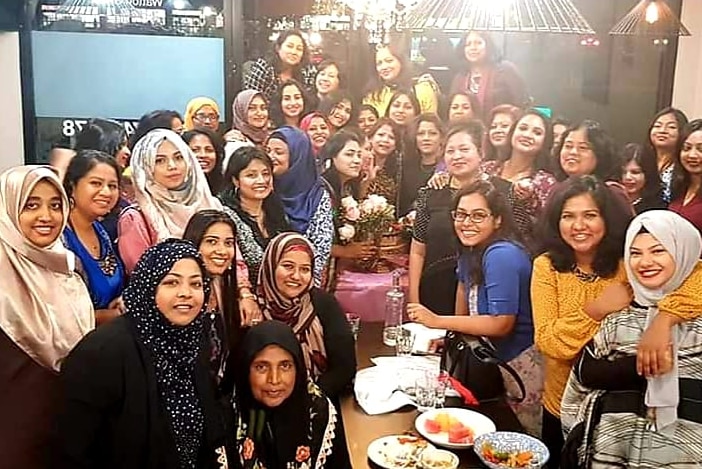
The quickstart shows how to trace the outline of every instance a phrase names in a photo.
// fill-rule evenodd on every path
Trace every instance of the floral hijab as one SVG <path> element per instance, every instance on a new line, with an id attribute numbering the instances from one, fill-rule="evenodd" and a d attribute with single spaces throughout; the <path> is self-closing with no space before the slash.
<path id="1" fill-rule="evenodd" d="M 154 364 L 161 403 L 164 407 L 169 418 L 182 468 L 195 468 L 205 431 L 205 415 L 199 400 L 194 379 L 195 367 L 203 346 L 204 320 L 203 316 L 210 290 L 210 281 L 197 249 L 190 241 L 169 239 L 148 249 L 138 262 L 123 293 L 127 316 L 136 329 L 139 339 L 150 353 Z M 160 283 L 178 261 L 183 259 L 194 259 L 198 264 L 203 275 L 203 287 L 205 296 L 200 314 L 188 326 L 174 326 L 159 310 L 155 301 L 156 292 Z"/>
<path id="2" fill-rule="evenodd" d="M 211 194 L 205 175 L 189 148 L 178 134 L 166 129 L 156 129 L 149 132 L 136 143 L 131 156 L 132 178 L 136 202 L 147 220 L 156 233 L 159 241 L 171 238 L 180 238 L 192 215 L 204 209 L 222 210 L 222 206 L 218 199 Z M 183 184 L 176 189 L 171 190 L 164 187 L 154 180 L 155 162 L 159 146 L 166 141 L 172 143 L 182 155 L 186 163 L 186 175 Z"/>
<path id="3" fill-rule="evenodd" d="M 320 319 L 315 313 L 310 293 L 313 283 L 313 278 L 299 297 L 290 299 L 283 295 L 275 279 L 275 271 L 285 253 L 295 250 L 302 250 L 308 253 L 312 264 L 314 259 L 312 246 L 306 238 L 294 232 L 284 232 L 272 239 L 265 250 L 258 281 L 262 312 L 265 318 L 281 321 L 292 328 L 302 347 L 304 363 L 312 379 L 316 380 L 320 374 L 326 370 L 327 362 L 323 330 Z"/>
<path id="4" fill-rule="evenodd" d="M 275 320 L 262 322 L 250 329 L 243 339 L 239 349 L 239 358 L 236 381 L 237 388 L 237 447 L 243 469 L 323 469 L 332 450 L 337 417 L 335 408 L 318 387 L 309 380 L 304 363 L 302 349 L 292 329 L 284 323 Z M 292 355 L 296 369 L 295 386 L 289 398 L 276 408 L 267 408 L 253 398 L 249 382 L 249 375 L 252 362 L 261 351 L 271 345 L 277 345 Z"/>

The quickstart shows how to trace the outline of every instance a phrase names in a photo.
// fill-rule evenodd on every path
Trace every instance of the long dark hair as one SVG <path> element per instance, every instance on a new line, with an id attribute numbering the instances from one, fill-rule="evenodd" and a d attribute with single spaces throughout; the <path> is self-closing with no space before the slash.
<path id="1" fill-rule="evenodd" d="M 382 80 L 377 71 L 376 62 L 377 53 L 382 49 L 386 49 L 400 62 L 401 70 L 399 74 L 392 84 L 397 85 L 401 87 L 408 88 L 412 86 L 412 79 L 409 60 L 405 53 L 398 48 L 395 44 L 387 44 L 376 49 L 372 56 L 372 72 L 369 80 L 366 86 L 364 94 L 371 94 L 374 100 L 378 100 L 381 92 L 387 83 Z"/>
<path id="2" fill-rule="evenodd" d="M 648 129 L 646 136 L 647 145 L 645 146 L 656 155 L 656 151 L 651 140 L 650 134 L 654 127 L 655 123 L 659 118 L 668 114 L 672 114 L 674 117 L 678 125 L 679 136 L 676 145 L 680 145 L 682 141 L 682 131 L 689 122 L 688 118 L 684 112 L 674 107 L 666 107 L 655 114 L 650 123 Z"/>
<path id="3" fill-rule="evenodd" d="M 662 183 L 657 168 L 657 162 L 654 155 L 649 152 L 644 151 L 644 147 L 637 143 L 629 143 L 623 147 L 620 156 L 622 167 L 622 174 L 624 168 L 631 162 L 635 163 L 641 168 L 645 181 L 640 198 L 648 200 L 655 199 L 660 199 L 662 194 Z"/>
<path id="4" fill-rule="evenodd" d="M 334 160 L 349 141 L 354 141 L 362 146 L 362 141 L 359 135 L 353 132 L 346 130 L 340 130 L 331 136 L 326 143 L 321 149 L 319 155 L 320 161 Z M 333 197 L 337 199 L 337 203 L 343 196 L 343 190 L 340 175 L 332 161 L 332 163 L 322 176 L 329 184 L 334 192 Z M 356 178 L 348 182 L 353 197 L 358 200 L 360 197 L 360 178 Z"/>
<path id="5" fill-rule="evenodd" d="M 278 127 L 286 125 L 285 116 L 282 109 L 282 99 L 284 89 L 289 86 L 296 86 L 302 95 L 303 103 L 303 108 L 298 116 L 300 121 L 311 109 L 312 99 L 304 86 L 297 80 L 293 79 L 289 79 L 282 82 L 279 86 L 277 90 L 271 98 L 269 104 L 269 116 L 275 127 Z"/>
<path id="6" fill-rule="evenodd" d="M 389 126 L 392 130 L 395 140 L 395 152 L 386 159 L 385 166 L 385 170 L 389 175 L 393 175 L 397 174 L 399 166 L 400 165 L 403 152 L 402 143 L 402 136 L 399 127 L 391 119 L 384 117 L 378 120 L 378 121 L 367 135 L 367 138 L 372 139 L 377 132 L 384 126 Z"/>
<path id="7" fill-rule="evenodd" d="M 183 117 L 177 111 L 171 110 L 156 110 L 143 115 L 138 122 L 135 132 L 130 136 L 129 143 L 130 148 L 133 148 L 136 143 L 145 135 L 152 130 L 159 128 L 171 130 L 172 128 L 172 122 L 174 119 L 178 119 L 183 123 Z"/>
<path id="8" fill-rule="evenodd" d="M 421 123 L 426 122 L 432 123 L 436 128 L 440 134 L 441 144 L 445 144 L 446 131 L 440 118 L 435 113 L 424 113 L 416 116 L 414 120 L 410 124 L 407 131 L 404 144 L 405 154 L 405 161 L 409 164 L 414 164 L 415 161 L 418 166 L 421 159 L 420 152 L 417 146 L 417 134 Z M 440 151 L 439 158 L 442 158 L 443 155 Z"/>
<path id="9" fill-rule="evenodd" d="M 421 113 L 421 107 L 419 102 L 413 90 L 409 89 L 398 89 L 392 94 L 387 106 L 385 116 L 383 117 L 390 117 L 391 108 L 393 104 L 399 97 L 404 96 L 408 97 L 413 108 L 414 109 L 415 117 Z"/>
<path id="10" fill-rule="evenodd" d="M 236 272 L 236 253 L 231 266 L 222 276 L 222 302 L 220 306 L 224 321 L 228 343 L 228 350 L 232 351 L 236 348 L 241 338 L 242 324 L 238 304 L 238 286 Z M 190 218 L 183 235 L 183 239 L 191 241 L 199 249 L 207 230 L 216 223 L 223 223 L 231 227 L 235 240 L 237 236 L 236 225 L 230 216 L 221 210 L 207 209 L 196 213 Z M 235 242 L 235 250 L 238 248 Z"/>
<path id="11" fill-rule="evenodd" d="M 542 252 L 547 253 L 554 268 L 559 272 L 571 272 L 576 263 L 575 254 L 572 248 L 563 239 L 560 232 L 560 220 L 565 203 L 572 198 L 584 194 L 589 194 L 595 202 L 604 221 L 605 233 L 597 249 L 592 267 L 595 274 L 604 278 L 610 278 L 616 273 L 623 255 L 626 230 L 632 218 L 632 212 L 630 206 L 623 201 L 604 183 L 592 175 L 569 178 L 556 188 L 545 208 L 541 221 L 538 225 L 541 229 Z"/>
<path id="12" fill-rule="evenodd" d="M 486 62 L 489 64 L 497 64 L 503 60 L 500 52 L 491 36 L 481 31 L 467 31 L 462 37 L 455 49 L 456 71 L 467 73 L 471 69 L 471 65 L 466 58 L 465 53 L 465 48 L 468 36 L 472 33 L 477 35 L 484 40 L 486 47 Z"/>
<path id="13" fill-rule="evenodd" d="M 684 197 L 690 185 L 691 179 L 690 175 L 686 169 L 682 166 L 681 159 L 682 150 L 684 143 L 692 133 L 702 130 L 702 119 L 695 119 L 687 124 L 682 130 L 680 140 L 676 148 L 675 155 L 675 163 L 673 172 L 672 193 L 672 199 L 674 200 L 680 197 Z M 702 195 L 702 186 L 698 191 L 697 196 Z"/>
<path id="14" fill-rule="evenodd" d="M 229 160 L 224 176 L 223 188 L 219 195 L 223 203 L 236 211 L 239 215 L 244 216 L 242 220 L 252 222 L 241 206 L 240 192 L 233 186 L 233 180 L 239 180 L 240 173 L 254 160 L 259 160 L 270 170 L 272 178 L 273 164 L 269 157 L 264 150 L 256 147 L 245 146 L 238 149 L 234 152 Z M 273 191 L 263 202 L 264 220 L 264 225 L 271 238 L 277 233 L 288 230 L 289 227 L 282 204 Z M 263 246 L 267 245 L 262 238 L 259 242 Z M 256 226 L 254 233 L 259 230 Z"/>
<path id="15" fill-rule="evenodd" d="M 603 181 L 620 180 L 621 167 L 620 160 L 617 153 L 615 141 L 607 131 L 601 126 L 599 122 L 591 120 L 584 120 L 566 130 L 557 151 L 558 159 L 558 163 L 554 169 L 554 174 L 559 181 L 567 179 L 568 175 L 564 172 L 560 163 L 560 156 L 568 136 L 573 132 L 580 130 L 585 130 L 586 137 L 591 147 L 597 162 L 592 175 Z"/>
<path id="16" fill-rule="evenodd" d="M 482 114 L 482 108 L 475 94 L 464 91 L 458 91 L 449 95 L 446 99 L 442 99 L 440 102 L 439 114 L 445 122 L 449 122 L 450 110 L 454 100 L 458 96 L 465 96 L 468 100 L 471 106 L 471 110 L 473 114 L 473 118 L 479 118 Z"/>
<path id="17" fill-rule="evenodd" d="M 278 52 L 280 48 L 287 38 L 291 36 L 297 36 L 301 39 L 303 46 L 303 53 L 299 64 L 293 68 L 293 77 L 298 81 L 303 82 L 302 70 L 309 64 L 309 48 L 305 39 L 301 31 L 296 29 L 290 29 L 284 31 L 279 34 L 268 57 L 269 62 L 273 65 L 277 76 L 284 68 Z"/>
<path id="18" fill-rule="evenodd" d="M 76 136 L 75 151 L 86 150 L 97 150 L 108 154 L 115 157 L 120 149 L 127 143 L 127 134 L 122 124 L 114 120 L 98 118 L 93 118 L 88 121 L 80 132 Z"/>
<path id="19" fill-rule="evenodd" d="M 189 145 L 191 140 L 195 137 L 199 135 L 207 137 L 214 148 L 216 156 L 216 161 L 212 170 L 205 175 L 212 193 L 216 194 L 221 190 L 223 185 L 222 164 L 224 157 L 224 141 L 217 133 L 208 128 L 201 127 L 197 127 L 185 132 L 182 136 L 185 143 Z"/>
<path id="20" fill-rule="evenodd" d="M 515 131 L 521 120 L 530 115 L 536 116 L 541 119 L 544 126 L 544 142 L 534 162 L 534 170 L 551 170 L 553 165 L 551 159 L 551 154 L 553 143 L 553 133 L 551 120 L 541 112 L 535 109 L 529 109 L 522 114 L 519 118 L 514 121 L 507 136 L 507 150 L 508 160 L 511 156 L 513 151 L 512 140 Z"/>
<path id="21" fill-rule="evenodd" d="M 456 210 L 462 198 L 469 195 L 478 194 L 484 198 L 491 213 L 493 220 L 499 217 L 501 221 L 500 225 L 491 236 L 479 245 L 472 247 L 466 247 L 461 244 L 454 227 L 453 233 L 455 242 L 459 246 L 462 254 L 467 254 L 468 270 L 472 284 L 479 285 L 484 281 L 483 262 L 483 256 L 485 252 L 493 243 L 503 240 L 511 241 L 522 245 L 522 241 L 513 219 L 512 211 L 504 195 L 489 181 L 478 180 L 459 190 L 453 198 L 452 212 Z"/>
<path id="22" fill-rule="evenodd" d="M 349 125 L 356 122 L 358 111 L 358 107 L 353 97 L 349 92 L 342 90 L 338 90 L 331 93 L 321 100 L 319 106 L 319 110 L 328 120 L 330 115 L 337 107 L 340 104 L 344 101 L 349 101 L 351 108 L 350 117 L 346 124 L 341 128 L 344 128 Z"/>

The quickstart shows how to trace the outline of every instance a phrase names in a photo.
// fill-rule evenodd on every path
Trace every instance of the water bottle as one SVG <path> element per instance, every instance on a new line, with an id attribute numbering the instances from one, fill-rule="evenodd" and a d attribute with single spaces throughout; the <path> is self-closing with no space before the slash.
<path id="1" fill-rule="evenodd" d="M 392 273 L 393 286 L 386 294 L 385 305 L 385 319 L 383 331 L 383 342 L 386 346 L 395 347 L 397 334 L 397 328 L 401 327 L 405 304 L 405 295 L 400 285 L 401 273 L 397 270 Z"/>

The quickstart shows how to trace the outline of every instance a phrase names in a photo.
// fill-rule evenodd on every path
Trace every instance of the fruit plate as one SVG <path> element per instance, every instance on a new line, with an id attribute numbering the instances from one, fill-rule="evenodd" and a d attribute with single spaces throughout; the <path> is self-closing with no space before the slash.
<path id="1" fill-rule="evenodd" d="M 379 466 L 386 469 L 391 469 L 414 468 L 423 450 L 428 449 L 434 449 L 436 448 L 423 438 L 411 435 L 393 435 L 379 438 L 371 442 L 367 449 L 368 458 L 374 463 Z"/>
<path id="2" fill-rule="evenodd" d="M 473 439 L 487 433 L 495 432 L 496 427 L 493 421 L 483 414 L 468 409 L 458 408 L 438 408 L 420 414 L 415 421 L 415 427 L 420 434 L 436 445 L 456 449 L 470 448 L 473 444 Z M 431 426 L 440 426 L 440 429 L 427 429 L 427 422 Z M 449 432 L 447 428 L 452 426 L 451 431 L 453 438 L 449 438 Z"/>

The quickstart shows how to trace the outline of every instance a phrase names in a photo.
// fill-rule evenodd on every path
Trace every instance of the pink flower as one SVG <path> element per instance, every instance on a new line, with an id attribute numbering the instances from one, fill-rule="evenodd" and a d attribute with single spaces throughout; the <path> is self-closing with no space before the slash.
<path id="1" fill-rule="evenodd" d="M 309 459 L 310 455 L 310 448 L 307 446 L 300 446 L 297 448 L 296 455 L 296 461 L 300 463 L 301 463 Z"/>
<path id="2" fill-rule="evenodd" d="M 361 212 L 357 204 L 356 206 L 348 207 L 346 210 L 345 214 L 345 218 L 350 221 L 353 222 L 357 221 L 360 217 L 361 216 Z"/>
<path id="3" fill-rule="evenodd" d="M 341 199 L 341 206 L 346 209 L 348 210 L 350 208 L 354 207 L 358 207 L 358 202 L 351 196 L 347 196 Z"/>

